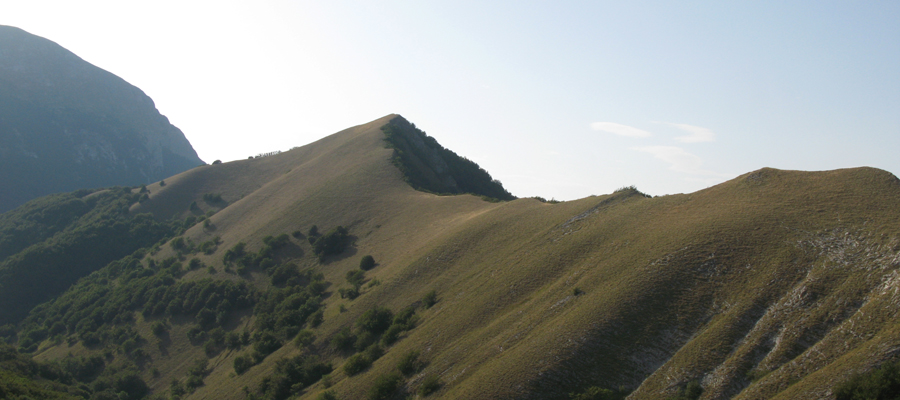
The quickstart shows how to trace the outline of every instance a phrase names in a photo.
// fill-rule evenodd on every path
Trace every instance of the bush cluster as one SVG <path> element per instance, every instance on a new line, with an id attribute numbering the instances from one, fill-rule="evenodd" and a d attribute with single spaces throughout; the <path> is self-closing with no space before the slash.
<path id="1" fill-rule="evenodd" d="M 278 400 L 283 400 L 298 394 L 304 389 L 320 380 L 323 376 L 332 372 L 331 364 L 321 362 L 316 358 L 312 356 L 301 355 L 276 361 L 274 374 L 263 379 L 259 386 L 259 391 L 265 399 Z"/>
<path id="2" fill-rule="evenodd" d="M 353 331 L 347 326 L 331 338 L 331 345 L 337 350 L 347 352 L 352 351 L 360 353 L 351 355 L 345 362 L 342 369 L 350 376 L 360 373 L 369 367 L 372 363 L 383 355 L 385 348 L 396 342 L 402 332 L 412 329 L 415 324 L 415 309 L 411 307 L 407 308 L 395 315 L 389 308 L 377 307 L 367 311 L 356 319 Z"/>
<path id="3" fill-rule="evenodd" d="M 569 395 L 571 400 L 624 400 L 629 393 L 623 390 L 616 390 L 608 389 L 596 386 L 592 386 L 579 393 L 570 393 Z"/>
<path id="4" fill-rule="evenodd" d="M 366 271 L 370 270 L 376 266 L 376 263 L 374 259 L 371 255 L 365 255 L 360 261 L 359 268 L 364 271 Z"/>
<path id="5" fill-rule="evenodd" d="M 220 194 L 214 193 L 204 193 L 202 196 L 202 200 L 206 203 L 211 206 L 215 206 L 220 207 L 227 204 Z"/>
<path id="6" fill-rule="evenodd" d="M 880 367 L 866 373 L 855 375 L 848 380 L 835 386 L 834 391 L 837 400 L 855 400 L 878 399 L 895 399 L 900 391 L 900 361 L 886 362 Z"/>
<path id="7" fill-rule="evenodd" d="M 116 399 L 137 400 L 145 397 L 149 392 L 149 387 L 141 377 L 136 366 L 132 363 L 125 362 L 115 366 L 107 364 L 103 357 L 98 356 L 84 357 L 67 356 L 54 363 L 41 362 L 35 361 L 26 355 L 20 354 L 9 345 L 0 344 L 0 369 L 2 377 L 0 381 L 0 397 L 45 399 L 67 398 Z"/>
<path id="8" fill-rule="evenodd" d="M 276 262 L 276 251 L 290 244 L 290 237 L 286 234 L 282 234 L 276 237 L 270 235 L 263 238 L 263 245 L 255 254 L 248 252 L 244 242 L 239 242 L 225 252 L 223 256 L 223 263 L 228 267 L 236 265 L 238 274 L 246 273 L 250 268 L 258 268 L 265 271 L 271 275 L 275 268 L 280 265 Z"/>
<path id="9" fill-rule="evenodd" d="M 337 226 L 321 236 L 317 236 L 317 230 L 311 229 L 308 239 L 313 248 L 314 253 L 319 257 L 320 261 L 324 261 L 325 258 L 331 255 L 336 255 L 342 253 L 350 243 L 350 238 L 348 230 L 341 226 Z"/>
<path id="10" fill-rule="evenodd" d="M 699 398 L 703 393 L 703 389 L 699 382 L 695 380 L 691 380 L 693 381 L 688 382 L 685 386 L 680 388 L 674 397 L 672 397 L 668 400 L 695 400 Z"/>
<path id="11" fill-rule="evenodd" d="M 235 371 L 240 374 L 261 361 L 292 339 L 299 345 L 308 345 L 314 338 L 312 332 L 302 329 L 306 327 L 315 328 L 323 321 L 322 300 L 325 286 L 324 277 L 321 273 L 316 274 L 308 270 L 297 274 L 299 278 L 291 281 L 296 283 L 282 288 L 274 287 L 263 293 L 259 293 L 254 312 L 256 316 L 253 335 L 249 341 L 253 344 L 252 352 L 248 355 L 239 356 L 240 361 L 235 360 Z"/>

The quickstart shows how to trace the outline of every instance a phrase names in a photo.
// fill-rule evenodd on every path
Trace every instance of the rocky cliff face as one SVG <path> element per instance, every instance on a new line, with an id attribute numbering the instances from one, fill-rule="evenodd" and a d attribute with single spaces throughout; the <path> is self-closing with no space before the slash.
<path id="1" fill-rule="evenodd" d="M 14 27 L 0 26 L 0 188 L 0 213 L 9 210 L 32 198 L 52 193 L 87 188 L 120 185 L 130 186 L 153 182 L 203 164 L 182 132 L 159 113 L 151 99 L 139 89 L 110 73 L 94 66 L 53 42 L 33 35 Z"/>

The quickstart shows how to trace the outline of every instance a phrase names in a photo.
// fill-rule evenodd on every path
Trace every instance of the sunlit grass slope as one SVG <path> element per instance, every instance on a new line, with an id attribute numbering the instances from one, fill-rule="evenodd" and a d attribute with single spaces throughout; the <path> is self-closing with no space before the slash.
<path id="1" fill-rule="evenodd" d="M 224 271 L 222 252 L 243 241 L 251 252 L 261 247 L 265 236 L 345 226 L 354 242 L 348 250 L 320 261 L 306 241 L 293 239 L 281 259 L 323 274 L 327 283 L 323 323 L 313 330 L 316 338 L 309 347 L 288 343 L 242 374 L 236 374 L 232 362 L 245 351 L 228 349 L 212 356 L 203 386 L 184 398 L 245 398 L 274 372 L 280 358 L 311 353 L 335 367 L 327 380 L 296 388 L 297 398 L 317 398 L 325 389 L 342 399 L 367 398 L 381 377 L 395 372 L 403 356 L 417 350 L 423 368 L 401 379 L 394 398 L 414 397 L 426 378 L 438 377 L 440 386 L 429 398 L 563 398 L 592 386 L 628 389 L 633 399 L 665 399 L 693 380 L 705 388 L 701 399 L 827 398 L 833 385 L 856 371 L 868 369 L 893 355 L 900 346 L 896 309 L 900 299 L 897 269 L 900 265 L 900 182 L 888 172 L 867 168 L 820 172 L 803 172 L 762 169 L 697 193 L 649 198 L 633 189 L 553 205 L 527 199 L 492 204 L 472 195 L 438 196 L 412 190 L 392 163 L 393 150 L 386 147 L 381 126 L 397 116 L 393 115 L 337 133 L 307 146 L 271 156 L 197 168 L 149 186 L 150 197 L 131 209 L 165 218 L 215 211 L 208 225 L 197 224 L 183 235 L 195 244 L 221 237 L 216 253 L 195 256 L 213 268 L 189 271 L 181 280 L 207 278 L 247 281 L 264 291 L 271 283 L 259 270 L 242 275 Z M 330 340 L 375 306 L 395 311 L 416 306 L 417 323 L 368 368 L 351 376 L 342 368 L 351 353 L 334 349 Z M 167 341 L 154 339 L 147 322 L 138 315 L 135 324 L 148 342 L 144 376 L 155 394 L 166 394 L 172 380 L 184 377 L 194 360 L 206 356 L 185 338 L 191 319 L 172 319 Z M 338 294 L 348 271 L 357 270 L 362 255 L 372 255 L 378 264 L 365 277 L 360 296 L 352 301 Z M 59 358 L 70 352 L 91 352 L 78 345 L 41 346 L 40 359 Z M 248 310 L 227 327 L 237 332 L 253 325 L 256 317 Z M 434 290 L 438 301 L 430 308 L 423 307 L 422 298 Z M 175 253 L 168 245 L 150 257 L 162 259 Z M 204 200 L 204 194 L 221 195 L 222 201 Z"/>

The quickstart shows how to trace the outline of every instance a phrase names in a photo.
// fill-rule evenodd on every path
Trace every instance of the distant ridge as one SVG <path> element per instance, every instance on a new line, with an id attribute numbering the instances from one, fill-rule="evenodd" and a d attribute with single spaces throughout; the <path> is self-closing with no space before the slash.
<path id="1" fill-rule="evenodd" d="M 94 66 L 53 42 L 11 26 L 0 26 L 0 188 L 0 212 L 5 212 L 33 198 L 53 193 L 117 185 L 133 186 L 153 182 L 203 164 L 182 132 L 157 111 L 152 100 L 139 89 L 110 73 Z"/>

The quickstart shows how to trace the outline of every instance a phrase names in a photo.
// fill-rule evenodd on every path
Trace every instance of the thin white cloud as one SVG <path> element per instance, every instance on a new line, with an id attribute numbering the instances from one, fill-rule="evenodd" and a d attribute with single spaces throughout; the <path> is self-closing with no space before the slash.
<path id="1" fill-rule="evenodd" d="M 707 128 L 685 124 L 683 124 L 664 122 L 666 124 L 687 132 L 691 135 L 675 137 L 675 140 L 686 143 L 712 142 L 716 140 L 716 133 Z"/>
<path id="2" fill-rule="evenodd" d="M 653 135 L 651 133 L 640 129 L 625 125 L 609 122 L 595 122 L 590 124 L 590 127 L 594 130 L 606 132 L 622 136 L 631 137 L 649 137 Z"/>
<path id="3" fill-rule="evenodd" d="M 634 147 L 633 150 L 639 151 L 651 154 L 656 158 L 670 164 L 669 170 L 695 175 L 716 176 L 726 177 L 727 175 L 706 170 L 701 168 L 703 163 L 701 158 L 693 154 L 687 152 L 683 149 L 679 147 L 669 146 L 648 146 L 644 147 Z"/>

